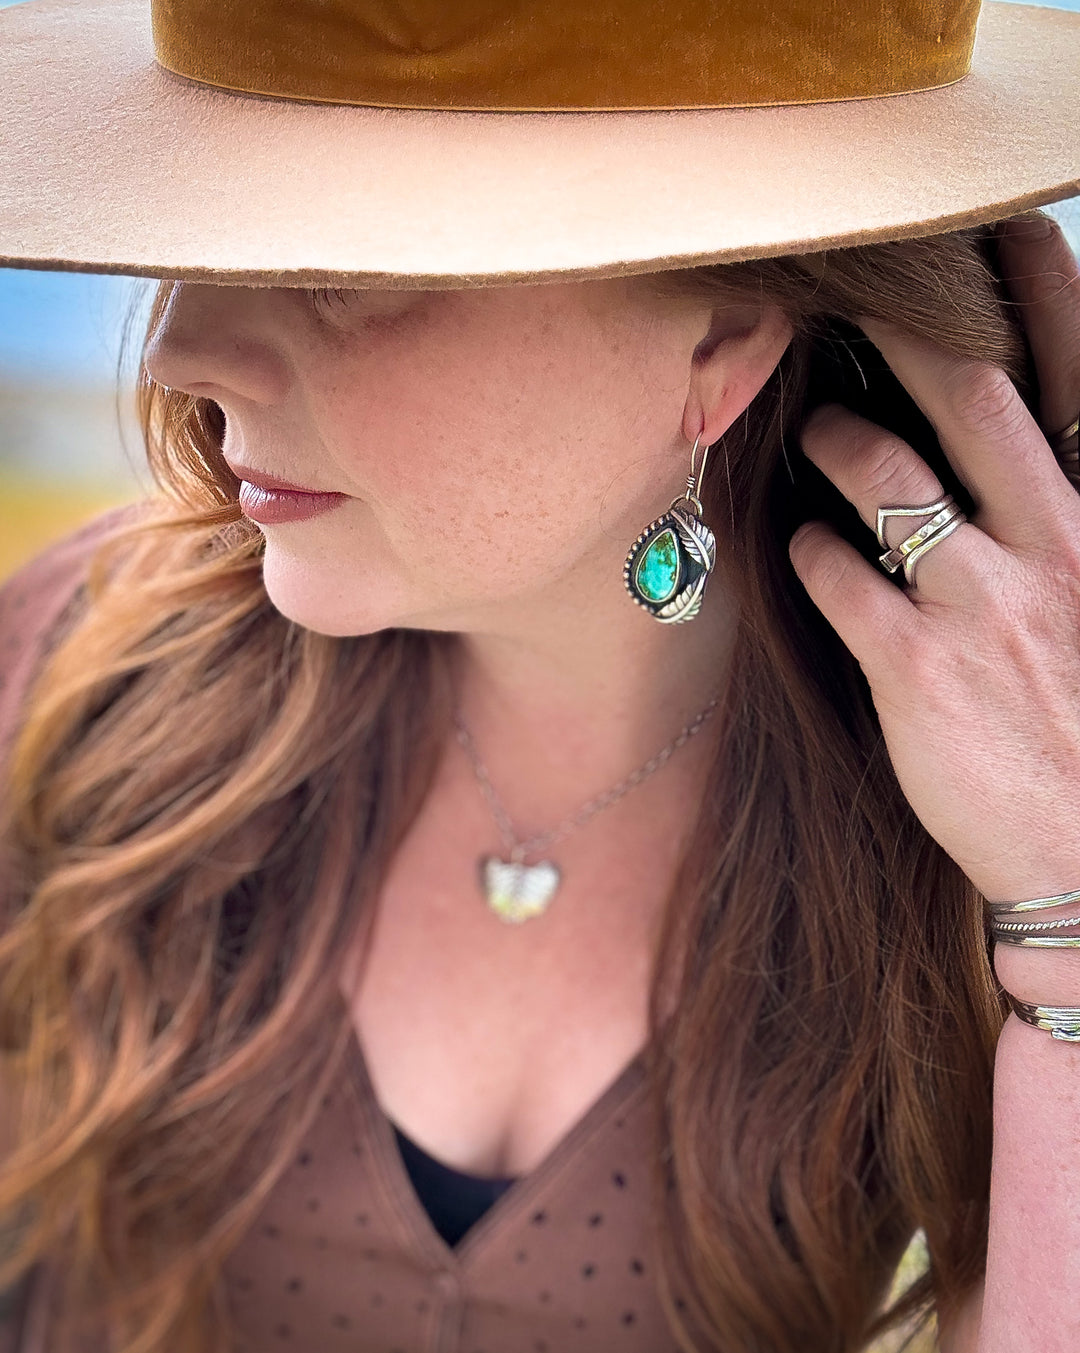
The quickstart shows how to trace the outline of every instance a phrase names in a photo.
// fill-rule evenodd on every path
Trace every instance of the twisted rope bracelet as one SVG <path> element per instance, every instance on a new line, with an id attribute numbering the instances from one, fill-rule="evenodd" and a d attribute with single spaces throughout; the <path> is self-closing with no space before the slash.
<path id="1" fill-rule="evenodd" d="M 1002 921 L 994 920 L 992 924 L 992 931 L 1036 932 L 1045 931 L 1075 925 L 1080 925 L 1080 917 L 1071 917 L 1052 921 L 1020 922 Z"/>
<path id="2" fill-rule="evenodd" d="M 1080 948 L 1080 936 L 1064 936 L 1048 934 L 1053 931 L 1080 924 L 1080 917 L 1072 916 L 1053 920 L 1027 921 L 1015 921 L 993 918 L 991 922 L 991 934 L 997 941 L 1020 947 L 1059 948 Z M 1006 915 L 1017 914 L 1013 912 Z"/>

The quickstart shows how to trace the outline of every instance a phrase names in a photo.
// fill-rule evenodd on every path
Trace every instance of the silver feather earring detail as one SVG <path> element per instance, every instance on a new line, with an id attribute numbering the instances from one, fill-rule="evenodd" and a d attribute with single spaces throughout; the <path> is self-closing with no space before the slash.
<path id="1" fill-rule="evenodd" d="M 701 437 L 700 433 L 694 443 L 685 493 L 673 500 L 668 511 L 644 529 L 629 550 L 624 567 L 624 581 L 631 598 L 661 623 L 680 623 L 693 619 L 699 612 L 707 580 L 715 565 L 715 536 L 701 519 L 702 505 L 698 494 L 710 448 L 706 445 L 699 470 L 695 462 Z"/>

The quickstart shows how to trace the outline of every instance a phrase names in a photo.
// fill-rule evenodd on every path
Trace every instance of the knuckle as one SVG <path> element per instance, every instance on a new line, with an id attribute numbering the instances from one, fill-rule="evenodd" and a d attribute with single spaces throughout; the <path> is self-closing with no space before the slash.
<path id="1" fill-rule="evenodd" d="M 971 531 L 966 541 L 965 591 L 972 602 L 977 605 L 985 622 L 1009 616 L 1014 604 L 1013 599 L 1016 587 L 1014 561 L 1007 553 L 977 532 Z M 969 533 L 965 526 L 957 535 Z"/>
<path id="2" fill-rule="evenodd" d="M 1004 371 L 982 364 L 964 364 L 947 378 L 947 393 L 958 420 L 973 435 L 983 437 L 1014 436 L 1025 427 L 1026 411 L 1017 391 Z"/>
<path id="3" fill-rule="evenodd" d="M 800 568 L 805 586 L 811 595 L 823 604 L 826 610 L 831 610 L 840 604 L 842 600 L 850 595 L 858 580 L 857 569 L 861 560 L 853 560 L 849 555 L 830 548 L 825 544 L 806 553 L 800 561 Z"/>
<path id="4" fill-rule="evenodd" d="M 850 563 L 825 551 L 819 551 L 806 563 L 805 570 L 807 582 L 813 592 L 821 596 L 831 596 L 842 590 L 846 580 L 850 574 Z"/>
<path id="5" fill-rule="evenodd" d="M 914 644 L 904 653 L 904 682 L 909 695 L 916 695 L 923 706 L 934 707 L 937 703 L 937 692 L 941 685 L 947 662 L 944 654 L 933 646 L 926 644 Z"/>
<path id="6" fill-rule="evenodd" d="M 865 449 L 866 467 L 863 474 L 867 496 L 876 506 L 905 505 L 915 506 L 931 499 L 937 491 L 927 466 L 900 440 L 886 436 L 877 436 L 870 441 Z"/>

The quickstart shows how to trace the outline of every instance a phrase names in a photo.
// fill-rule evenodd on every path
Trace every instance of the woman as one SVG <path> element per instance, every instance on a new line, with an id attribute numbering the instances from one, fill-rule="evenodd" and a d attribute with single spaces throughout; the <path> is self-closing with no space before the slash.
<path id="1" fill-rule="evenodd" d="M 414 251 L 411 271 L 382 273 L 375 248 L 347 269 L 271 253 L 280 221 L 208 268 L 219 225 L 196 228 L 202 276 L 167 224 L 126 224 L 113 266 L 147 273 L 175 247 L 148 329 L 139 399 L 160 498 L 98 521 L 29 564 L 0 594 L 8 683 L 7 930 L 0 942 L 0 1025 L 10 1066 L 9 1145 L 0 1204 L 12 1216 L 10 1282 L 34 1273 L 21 1345 L 123 1349 L 863 1349 L 888 1327 L 937 1309 L 945 1353 L 1072 1348 L 1080 1315 L 1068 1276 L 1080 1243 L 1070 1146 L 1079 1083 L 1071 1016 L 1026 1016 L 1025 1005 L 1080 1007 L 1073 957 L 998 945 L 990 966 L 987 904 L 995 939 L 1072 937 L 1073 793 L 1080 787 L 1079 653 L 1073 637 L 1080 503 L 1070 479 L 1080 386 L 1078 268 L 1060 231 L 1035 211 L 1001 222 L 1003 195 L 968 184 L 967 224 L 869 227 L 869 212 L 839 240 L 808 192 L 815 250 L 677 244 L 670 222 L 650 253 L 554 263 L 564 245 L 543 219 L 517 235 L 533 267 L 477 272 L 493 228 L 459 191 L 455 231 L 437 213 L 379 247 Z M 161 87 L 194 125 L 244 126 L 286 158 L 280 136 L 318 119 L 321 148 L 375 126 L 478 134 L 478 159 L 510 123 L 381 120 L 383 109 L 287 108 L 208 86 L 349 103 L 339 89 L 268 90 L 243 65 L 293 48 L 246 28 L 234 52 L 241 76 L 208 69 L 223 42 L 212 13 L 160 5 L 155 13 Z M 839 85 L 794 91 L 769 69 L 742 103 L 815 103 L 799 111 L 808 153 L 819 113 L 848 130 L 922 93 Z M 93 223 L 47 245 L 48 165 L 33 192 L 37 228 L 0 247 L 24 263 L 91 258 Z M 114 10 L 94 6 L 84 34 L 102 63 L 133 42 Z M 1006 206 L 1061 196 L 1061 165 L 1046 150 L 1025 151 L 1041 187 L 1017 187 Z M 931 1269 L 883 1315 L 898 1261 L 918 1231 Z M 1076 55 L 1079 28 L 1042 24 L 1030 60 Z M 34 6 L 7 32 L 15 55 L 0 85 L 27 73 Z M 884 141 L 850 189 L 889 170 Z M 198 65 L 180 21 L 207 26 Z M 777 109 L 754 109 L 761 153 Z M 276 182 L 301 213 L 309 186 Z M 854 16 L 839 16 L 841 48 L 860 34 Z M 634 114 L 601 114 L 620 137 Z"/>

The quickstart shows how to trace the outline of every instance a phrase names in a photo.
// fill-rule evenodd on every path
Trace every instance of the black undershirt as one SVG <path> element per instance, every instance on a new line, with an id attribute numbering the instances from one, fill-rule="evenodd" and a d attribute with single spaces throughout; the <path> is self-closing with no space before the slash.
<path id="1" fill-rule="evenodd" d="M 449 1246 L 455 1246 L 465 1234 L 515 1181 L 515 1177 L 501 1178 L 486 1178 L 455 1170 L 429 1155 L 392 1123 L 399 1151 L 413 1187 L 436 1229 Z"/>

